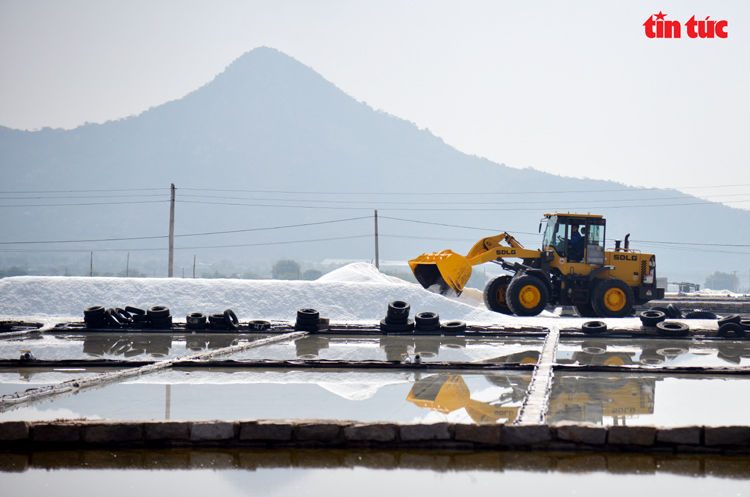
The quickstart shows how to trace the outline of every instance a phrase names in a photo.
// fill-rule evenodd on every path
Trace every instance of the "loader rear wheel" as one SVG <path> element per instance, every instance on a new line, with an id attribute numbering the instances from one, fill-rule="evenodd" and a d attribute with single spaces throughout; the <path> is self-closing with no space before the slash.
<path id="1" fill-rule="evenodd" d="M 628 316 L 631 312 L 633 307 L 634 297 L 632 289 L 623 281 L 615 278 L 605 279 L 596 285 L 593 292 L 592 303 L 594 309 L 600 317 L 623 317 Z"/>
<path id="2" fill-rule="evenodd" d="M 599 317 L 595 310 L 594 310 L 592 304 L 580 304 L 574 305 L 580 317 L 588 318 Z"/>
<path id="3" fill-rule="evenodd" d="M 484 302 L 487 308 L 495 312 L 511 315 L 514 313 L 507 304 L 507 289 L 512 277 L 507 275 L 502 275 L 494 278 L 488 282 L 483 292 Z"/>
<path id="4" fill-rule="evenodd" d="M 507 302 L 513 313 L 519 316 L 534 316 L 539 314 L 547 305 L 549 298 L 549 294 L 546 286 L 540 279 L 529 275 L 523 275 L 521 276 L 515 276 L 508 285 L 506 296 Z"/>

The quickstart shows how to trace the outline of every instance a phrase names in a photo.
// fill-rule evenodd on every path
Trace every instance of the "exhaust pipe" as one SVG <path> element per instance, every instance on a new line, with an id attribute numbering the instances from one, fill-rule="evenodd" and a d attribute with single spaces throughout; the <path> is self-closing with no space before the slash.
<path id="1" fill-rule="evenodd" d="M 624 245 L 624 249 L 629 249 L 629 238 L 630 234 L 629 233 L 625 236 Z"/>

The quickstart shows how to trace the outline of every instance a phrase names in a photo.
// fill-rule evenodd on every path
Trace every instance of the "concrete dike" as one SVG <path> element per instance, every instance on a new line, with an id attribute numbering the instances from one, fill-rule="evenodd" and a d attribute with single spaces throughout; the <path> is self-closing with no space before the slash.
<path id="1" fill-rule="evenodd" d="M 172 449 L 235 448 L 270 449 L 365 449 L 481 451 L 622 452 L 677 454 L 750 455 L 750 426 L 693 426 L 662 428 L 646 426 L 602 426 L 589 423 L 564 422 L 556 425 L 533 424 L 525 425 L 482 425 L 439 423 L 430 424 L 376 423 L 318 420 L 249 420 L 245 421 L 68 421 L 42 422 L 10 421 L 0 423 L 0 451 L 128 449 L 168 448 Z"/>

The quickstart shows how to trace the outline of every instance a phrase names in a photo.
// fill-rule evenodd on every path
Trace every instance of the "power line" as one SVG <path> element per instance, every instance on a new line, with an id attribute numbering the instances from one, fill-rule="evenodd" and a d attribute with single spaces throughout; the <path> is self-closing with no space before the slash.
<path id="1" fill-rule="evenodd" d="M 34 194 L 57 193 L 100 193 L 105 190 L 111 192 L 125 192 L 134 191 L 138 192 L 143 191 L 158 191 L 160 190 L 169 191 L 169 188 L 162 188 L 140 188 L 118 189 L 104 188 L 80 190 L 53 190 L 31 191 L 0 191 L 0 194 Z"/>
<path id="2" fill-rule="evenodd" d="M 367 216 L 352 218 L 291 225 L 256 228 L 211 232 L 196 233 L 176 235 L 174 237 L 186 237 L 212 235 L 271 230 L 311 226 L 351 221 L 371 218 Z M 71 240 L 35 241 L 7 242 L 0 242 L 0 245 L 21 244 L 40 244 L 63 243 L 80 243 L 118 241 L 146 240 L 151 239 L 161 239 L 168 238 L 168 235 L 161 235 L 157 236 L 96 239 Z"/>
<path id="3" fill-rule="evenodd" d="M 576 206 L 567 203 L 567 207 L 542 208 L 548 212 L 565 212 L 573 209 L 584 210 L 635 208 L 683 206 L 695 205 L 708 206 L 723 206 L 730 203 L 748 203 L 750 199 L 741 201 L 713 202 L 707 201 L 664 204 L 619 205 L 615 206 L 591 206 L 587 204 Z M 325 206 L 293 205 L 267 204 L 254 204 L 230 202 L 210 202 L 187 200 L 176 200 L 181 203 L 186 203 L 210 205 L 220 205 L 250 207 L 267 207 L 313 209 L 344 210 L 371 210 L 379 205 L 374 201 L 371 207 L 347 207 Z M 398 208 L 378 208 L 379 211 L 477 211 L 537 211 L 541 208 L 519 207 L 498 208 L 488 207 L 483 202 L 484 207 L 471 208 L 441 207 L 419 208 L 410 207 Z M 543 204 L 543 201 L 530 203 Z M 305 201 L 300 198 L 296 201 Z"/>
<path id="4" fill-rule="evenodd" d="M 614 189 L 582 190 L 567 190 L 511 192 L 397 192 L 352 192 L 330 191 L 326 192 L 316 191 L 261 190 L 233 189 L 197 188 L 190 188 L 184 187 L 180 190 L 191 191 L 237 192 L 254 193 L 308 194 L 318 195 L 322 194 L 327 195 L 439 195 L 498 195 L 553 194 L 610 192 L 617 191 L 629 192 L 642 191 L 663 191 L 666 189 L 656 188 L 644 188 L 630 187 Z M 750 184 L 731 184 L 727 185 L 679 187 L 670 188 L 669 190 L 696 189 L 737 187 L 750 186 Z"/>
<path id="5" fill-rule="evenodd" d="M 295 198 L 291 199 L 277 198 L 256 198 L 207 195 L 182 194 L 180 197 L 197 198 L 215 198 L 229 200 L 241 200 L 271 202 L 298 202 L 321 203 L 350 204 L 372 204 L 377 201 L 377 206 L 390 204 L 403 205 L 487 205 L 487 201 L 473 202 L 451 202 L 441 201 L 431 202 L 417 201 L 413 202 L 397 201 L 384 201 L 380 200 L 376 201 L 367 200 L 335 200 L 303 199 Z M 676 197 L 641 198 L 631 199 L 595 199 L 587 200 L 587 202 L 597 203 L 606 202 L 632 202 L 647 201 L 676 200 L 685 199 L 686 195 Z M 748 196 L 750 193 L 744 193 L 740 194 L 731 194 L 710 196 L 701 199 L 708 201 L 707 198 Z M 513 201 L 512 204 L 539 204 L 541 201 Z"/>
<path id="6" fill-rule="evenodd" d="M 381 218 L 415 223 L 433 225 L 443 226 L 448 227 L 452 227 L 477 230 L 486 231 L 499 232 L 503 232 L 507 230 L 505 230 L 490 228 L 483 228 L 477 227 L 456 225 L 443 223 L 430 222 L 426 221 L 412 220 L 387 216 L 380 216 Z M 523 232 L 519 231 L 514 231 L 514 233 L 526 234 L 531 235 L 538 235 L 538 233 Z"/>
<path id="7" fill-rule="evenodd" d="M 359 235 L 340 237 L 323 238 L 261 243 L 223 245 L 183 247 L 175 247 L 175 250 L 192 250 L 214 248 L 230 248 L 241 247 L 264 246 L 303 243 L 340 240 L 349 239 L 366 238 L 372 237 L 372 233 L 371 234 Z M 0 249 L 0 252 L 41 252 L 64 253 L 70 252 L 81 253 L 90 252 L 90 249 L 32 249 L 28 250 L 22 249 Z M 123 249 L 99 249 L 95 252 L 122 252 L 163 251 L 167 251 L 167 248 L 125 248 Z"/>
<path id="8" fill-rule="evenodd" d="M 152 194 L 139 194 L 117 195 L 113 195 L 109 194 L 105 195 L 72 196 L 56 196 L 44 197 L 40 196 L 28 197 L 18 197 L 0 198 L 0 200 L 36 200 L 59 199 L 78 199 L 101 198 L 121 198 L 144 197 L 152 197 L 163 196 L 167 193 L 154 193 Z"/>
<path id="9" fill-rule="evenodd" d="M 384 192 L 352 192 L 330 191 L 326 192 L 316 191 L 261 190 L 204 188 L 179 188 L 180 190 L 191 191 L 237 192 L 258 193 L 308 194 L 339 195 L 361 195 L 365 194 L 374 195 L 508 195 L 531 194 L 537 193 L 544 194 L 588 193 L 620 191 L 624 192 L 677 190 L 742 187 L 750 186 L 750 184 L 726 184 L 724 185 L 710 185 L 675 187 L 667 189 L 659 188 L 628 187 L 612 189 L 578 190 L 559 190 L 537 191 L 505 192 Z M 0 191 L 0 194 L 37 194 L 60 193 L 83 193 L 124 192 L 161 191 L 168 192 L 169 188 L 160 187 L 156 188 L 139 188 L 117 189 L 107 188 L 72 190 L 34 190 L 12 191 Z"/>
<path id="10" fill-rule="evenodd" d="M 133 201 L 109 202 L 87 203 L 75 203 L 53 204 L 29 204 L 7 205 L 0 205 L 0 208 L 32 207 L 53 207 L 76 206 L 89 206 L 93 205 L 104 206 L 126 204 L 135 204 L 158 203 L 171 202 L 168 198 L 167 200 L 153 200 Z"/>

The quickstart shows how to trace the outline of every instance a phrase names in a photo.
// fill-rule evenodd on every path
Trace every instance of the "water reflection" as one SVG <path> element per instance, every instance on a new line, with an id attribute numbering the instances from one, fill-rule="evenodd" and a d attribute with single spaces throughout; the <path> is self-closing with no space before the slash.
<path id="1" fill-rule="evenodd" d="M 137 470 L 189 470 L 194 472 L 201 467 L 216 470 L 247 470 L 242 474 L 254 475 L 256 471 L 274 469 L 342 469 L 351 474 L 354 468 L 379 469 L 379 478 L 386 474 L 381 470 L 419 470 L 424 475 L 426 471 L 438 471 L 442 479 L 468 471 L 498 472 L 508 479 L 513 472 L 520 472 L 529 483 L 528 477 L 540 478 L 545 474 L 583 474 L 602 473 L 612 477 L 619 475 L 638 476 L 673 475 L 734 480 L 744 486 L 750 477 L 750 457 L 744 456 L 598 453 L 548 453 L 513 451 L 415 451 L 352 449 L 345 450 L 329 449 L 307 450 L 303 449 L 224 449 L 216 448 L 208 450 L 173 449 L 169 450 L 76 450 L 39 451 L 31 453 L 0 452 L 0 471 L 6 481 L 13 473 L 19 475 L 25 473 L 38 478 L 61 473 L 61 470 L 77 470 L 70 474 L 70 489 L 79 495 L 86 495 L 86 490 L 101 493 L 102 485 L 109 486 L 106 480 L 100 485 L 80 485 L 83 470 L 129 470 L 129 477 L 138 476 Z M 115 473 L 104 471 L 98 477 L 107 478 Z M 14 495 L 28 495 L 24 488 Z M 167 477 L 165 473 L 156 471 L 157 477 Z M 626 491 L 632 493 L 632 489 L 626 485 Z M 343 489 L 350 492 L 352 487 L 348 486 Z M 601 494 L 601 487 L 594 488 Z"/>
<path id="2" fill-rule="evenodd" d="M 750 366 L 750 342 L 726 340 L 634 339 L 616 339 L 592 338 L 586 340 L 564 339 L 560 342 L 556 362 L 560 364 L 600 365 L 683 366 L 707 367 L 733 365 Z"/>
<path id="3" fill-rule="evenodd" d="M 555 376 L 549 402 L 548 422 L 552 424 L 563 420 L 574 421 L 585 421 L 603 425 L 605 416 L 612 418 L 612 424 L 624 424 L 626 418 L 645 414 L 653 414 L 654 410 L 656 378 L 639 376 L 637 377 L 621 375 L 617 376 L 597 375 L 588 376 L 566 375 Z"/>
<path id="4" fill-rule="evenodd" d="M 496 388 L 492 395 L 493 399 L 485 401 L 472 398 L 470 390 L 462 375 L 439 374 L 417 379 L 411 389 L 406 400 L 419 407 L 444 414 L 448 414 L 463 409 L 474 422 L 480 424 L 503 423 L 512 423 L 516 418 L 530 378 L 516 375 L 486 375 L 487 380 L 493 385 L 502 387 L 501 391 Z"/>
<path id="5" fill-rule="evenodd" d="M 162 358 L 167 356 L 172 345 L 172 337 L 169 335 L 154 335 L 131 337 L 127 337 L 108 334 L 103 334 L 99 335 L 87 335 L 84 341 L 83 348 L 84 354 L 95 357 L 102 357 L 109 356 L 129 358 L 144 354 L 157 358 Z"/>

